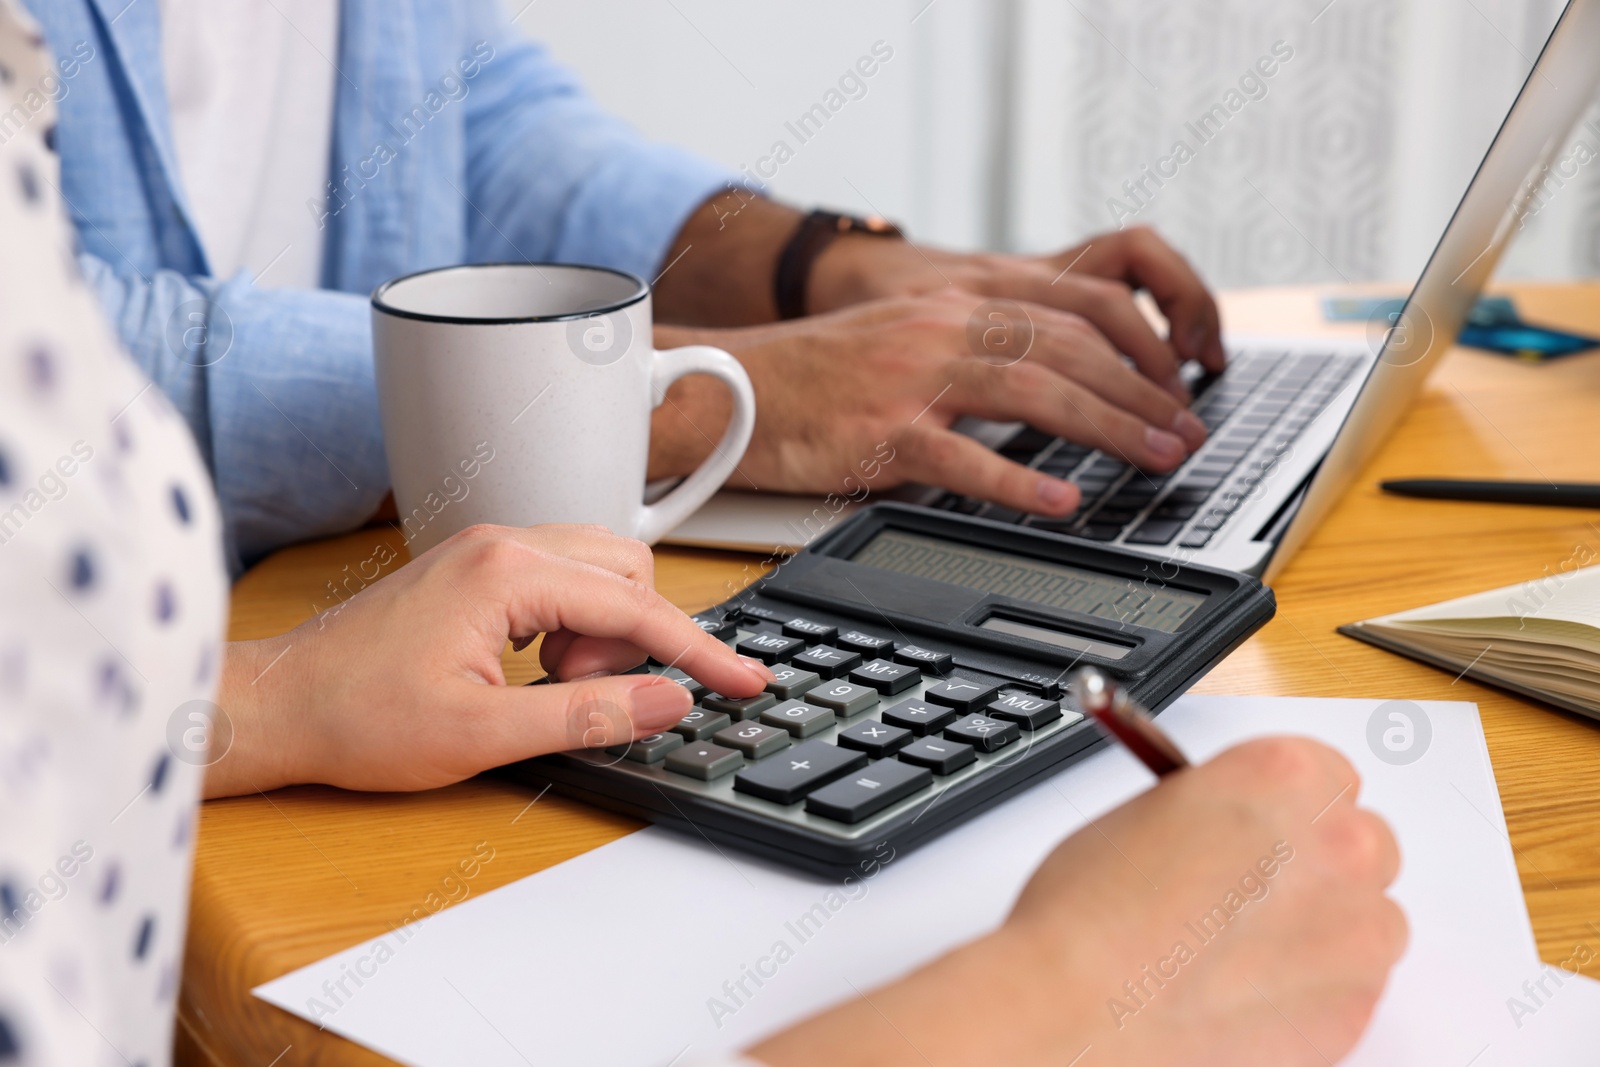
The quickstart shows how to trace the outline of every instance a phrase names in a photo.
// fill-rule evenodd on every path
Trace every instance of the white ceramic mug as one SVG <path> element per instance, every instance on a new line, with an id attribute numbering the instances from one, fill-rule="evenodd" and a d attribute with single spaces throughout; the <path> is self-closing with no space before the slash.
<path id="1" fill-rule="evenodd" d="M 722 350 L 702 345 L 658 352 L 653 346 L 650 288 L 637 277 L 605 268 L 543 264 L 491 264 L 444 268 L 401 277 L 379 287 L 372 296 L 376 375 L 388 461 L 402 528 L 414 555 L 475 522 L 522 526 L 552 522 L 600 523 L 621 534 L 654 543 L 705 502 L 731 474 L 751 439 L 756 406 L 749 379 L 738 361 Z M 651 415 L 673 381 L 692 372 L 720 378 L 734 395 L 733 416 L 714 454 L 680 485 L 655 503 L 644 503 Z"/>

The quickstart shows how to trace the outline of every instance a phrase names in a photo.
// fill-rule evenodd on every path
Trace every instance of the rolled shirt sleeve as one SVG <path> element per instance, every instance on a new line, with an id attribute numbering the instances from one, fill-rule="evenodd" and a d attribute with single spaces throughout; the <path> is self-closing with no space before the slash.
<path id="1" fill-rule="evenodd" d="M 82 243 L 79 262 L 136 362 L 184 415 L 212 472 L 226 523 L 229 567 L 236 574 L 278 546 L 352 529 L 371 517 L 388 488 L 372 362 L 368 294 L 389 277 L 466 262 L 555 261 L 610 266 L 653 280 L 685 221 L 705 200 L 737 183 L 737 175 L 681 149 L 651 142 L 590 99 L 575 76 L 509 21 L 500 0 L 395 3 L 391 0 L 341 0 L 340 69 L 360 93 L 340 90 L 336 110 L 323 290 L 259 289 L 245 277 L 211 278 L 159 146 L 166 121 L 160 94 L 138 95 L 129 86 L 155 84 L 160 75 L 157 22 L 140 5 L 113 29 L 96 23 L 87 0 L 36 3 L 59 46 L 92 39 L 96 59 L 83 65 L 61 116 L 64 178 Z M 388 144 L 381 168 L 371 157 Z"/>

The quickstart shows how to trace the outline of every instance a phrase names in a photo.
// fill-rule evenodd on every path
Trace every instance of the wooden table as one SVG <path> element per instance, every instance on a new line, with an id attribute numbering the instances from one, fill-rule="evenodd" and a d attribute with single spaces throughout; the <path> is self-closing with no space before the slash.
<path id="1" fill-rule="evenodd" d="M 1583 549 L 1600 551 L 1600 527 L 1590 512 L 1427 502 L 1381 496 L 1379 479 L 1413 474 L 1600 480 L 1600 453 L 1590 435 L 1600 421 L 1600 354 L 1534 367 L 1464 349 L 1450 354 L 1390 443 L 1277 582 L 1278 617 L 1200 684 L 1201 692 L 1478 701 L 1540 954 L 1552 964 L 1569 958 L 1579 943 L 1600 950 L 1600 727 L 1370 648 L 1334 633 L 1340 623 L 1537 577 Z M 501 782 L 477 780 L 425 794 L 371 796 L 311 786 L 207 803 L 202 810 L 179 1020 L 179 1063 L 266 1066 L 286 1051 L 281 1063 L 376 1064 L 389 1061 L 251 997 L 251 987 L 390 929 L 420 906 L 433 910 L 540 870 L 633 831 L 638 823 L 549 795 L 529 807 L 533 793 Z M 287 631 L 325 603 L 325 583 L 395 536 L 370 529 L 279 553 L 245 576 L 236 586 L 231 636 L 244 640 Z M 758 560 L 734 554 L 664 548 L 658 552 L 659 588 L 686 611 L 706 608 L 757 575 Z M 1230 293 L 1224 303 L 1231 328 L 1291 332 L 1326 330 L 1318 311 L 1319 290 L 1295 289 Z M 1526 316 L 1537 321 L 1600 333 L 1600 286 L 1510 287 Z M 484 841 L 494 855 L 471 880 L 461 881 L 455 869 Z M 534 677 L 531 660 L 507 653 L 513 682 Z"/>

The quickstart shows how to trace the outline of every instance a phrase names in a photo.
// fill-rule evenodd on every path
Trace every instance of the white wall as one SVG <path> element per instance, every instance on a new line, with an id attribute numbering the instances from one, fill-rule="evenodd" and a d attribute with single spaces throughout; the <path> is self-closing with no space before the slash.
<path id="1" fill-rule="evenodd" d="M 989 197 L 986 186 L 997 156 L 983 147 L 991 106 L 989 50 L 996 35 L 990 13 L 1003 6 L 974 0 L 920 0 L 868 3 L 857 0 L 819 0 L 783 5 L 722 0 L 536 0 L 518 23 L 582 72 L 599 99 L 655 137 L 681 142 L 731 167 L 754 166 L 781 140 L 795 153 L 771 181 L 774 194 L 791 200 L 886 214 L 931 239 L 973 246 L 986 239 Z M 817 136 L 803 144 L 786 126 L 818 101 L 878 42 L 893 54 L 866 83 L 866 95 L 847 102 Z M 508 0 L 513 12 L 526 0 Z"/>
<path id="2" fill-rule="evenodd" d="M 707 0 L 535 0 L 518 21 L 581 71 L 600 100 L 654 136 L 679 141 L 734 168 L 755 165 L 783 140 L 795 153 L 772 180 L 772 193 L 796 202 L 887 214 L 924 239 L 956 246 L 1044 250 L 1112 226 L 1108 202 L 1141 167 L 1167 154 L 1187 123 L 1211 106 L 1278 40 L 1295 50 L 1266 87 L 1137 217 L 1158 225 L 1219 286 L 1315 280 L 1410 279 L 1419 271 L 1562 6 L 1561 0 L 1260 0 L 821 0 L 792 4 Z M 1508 258 L 1504 273 L 1547 277 L 1600 274 L 1600 166 L 1592 166 L 1533 221 Z M 785 126 L 822 97 L 876 41 L 894 51 L 866 87 L 804 145 Z"/>

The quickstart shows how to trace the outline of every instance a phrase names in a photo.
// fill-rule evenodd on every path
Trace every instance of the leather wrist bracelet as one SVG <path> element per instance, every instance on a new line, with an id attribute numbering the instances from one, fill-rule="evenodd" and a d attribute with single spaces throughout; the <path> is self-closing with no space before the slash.
<path id="1" fill-rule="evenodd" d="M 875 216 L 864 218 L 815 209 L 806 216 L 779 255 L 774 276 L 774 295 L 779 318 L 786 320 L 800 318 L 807 314 L 807 290 L 811 272 L 818 257 L 839 236 L 856 233 L 882 237 L 902 238 L 904 234 L 899 227 L 880 217 Z"/>

